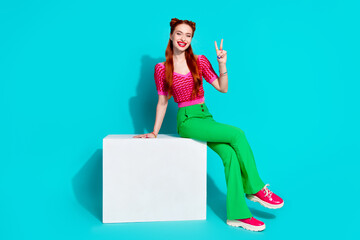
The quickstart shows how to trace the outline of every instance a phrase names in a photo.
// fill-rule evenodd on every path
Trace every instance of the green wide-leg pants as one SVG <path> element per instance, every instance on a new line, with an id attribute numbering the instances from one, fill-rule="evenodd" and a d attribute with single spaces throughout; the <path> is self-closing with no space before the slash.
<path id="1" fill-rule="evenodd" d="M 208 146 L 220 156 L 223 162 L 227 189 L 227 198 L 226 203 L 228 220 L 249 218 L 253 216 L 246 205 L 245 194 L 255 194 L 265 186 L 264 182 L 260 178 L 256 166 L 253 154 L 244 133 L 240 128 L 225 124 L 216 122 L 204 103 L 179 108 L 177 115 L 177 128 L 178 134 L 182 137 L 196 139 L 194 140 L 206 141 Z"/>

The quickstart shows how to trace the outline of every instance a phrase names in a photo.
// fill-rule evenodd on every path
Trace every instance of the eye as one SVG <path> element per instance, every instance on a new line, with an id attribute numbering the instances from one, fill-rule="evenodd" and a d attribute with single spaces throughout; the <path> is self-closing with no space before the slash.
<path id="1" fill-rule="evenodd" d="M 177 35 L 180 35 L 180 33 L 177 33 Z"/>

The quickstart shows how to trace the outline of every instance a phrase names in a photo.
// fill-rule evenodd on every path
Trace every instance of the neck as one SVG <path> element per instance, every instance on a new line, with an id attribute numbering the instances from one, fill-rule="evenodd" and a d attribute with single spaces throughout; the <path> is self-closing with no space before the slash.
<path id="1" fill-rule="evenodd" d="M 174 48 L 173 49 L 173 61 L 176 62 L 181 62 L 186 60 L 185 57 L 185 51 L 179 51 L 178 49 Z"/>

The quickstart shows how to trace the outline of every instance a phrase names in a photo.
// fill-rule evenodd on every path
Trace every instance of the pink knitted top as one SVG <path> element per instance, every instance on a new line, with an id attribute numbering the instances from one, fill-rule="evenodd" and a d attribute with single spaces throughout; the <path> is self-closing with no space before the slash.
<path id="1" fill-rule="evenodd" d="M 183 107 L 192 105 L 200 103 L 205 100 L 204 95 L 204 91 L 202 82 L 199 88 L 199 96 L 195 99 L 191 100 L 191 95 L 194 84 L 193 79 L 191 72 L 190 72 L 185 75 L 174 72 L 173 75 L 173 92 L 174 102 L 178 103 L 178 107 Z M 200 74 L 200 78 L 204 77 L 207 82 L 211 84 L 218 76 L 212 67 L 208 59 L 203 55 L 198 55 L 197 63 L 199 67 Z M 162 62 L 155 65 L 155 71 L 154 75 L 156 86 L 157 91 L 159 95 L 168 95 L 168 92 L 166 92 L 164 87 L 165 75 L 165 66 Z"/>

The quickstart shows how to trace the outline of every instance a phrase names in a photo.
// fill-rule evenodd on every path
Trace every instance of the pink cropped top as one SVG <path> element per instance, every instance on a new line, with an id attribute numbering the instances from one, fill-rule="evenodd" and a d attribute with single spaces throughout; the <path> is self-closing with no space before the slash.
<path id="1" fill-rule="evenodd" d="M 190 72 L 185 75 L 174 72 L 173 75 L 173 92 L 174 102 L 178 103 L 178 107 L 183 107 L 192 105 L 200 103 L 205 100 L 204 95 L 204 91 L 202 82 L 199 88 L 199 93 L 196 99 L 191 100 L 191 95 L 194 84 L 193 79 L 191 72 Z M 200 78 L 204 77 L 207 82 L 211 84 L 218 76 L 212 67 L 208 59 L 203 55 L 198 55 L 197 63 L 199 67 L 200 74 Z M 157 91 L 159 95 L 168 95 L 168 92 L 166 92 L 164 87 L 165 77 L 165 66 L 162 62 L 155 65 L 155 71 L 154 75 L 156 86 Z"/>

